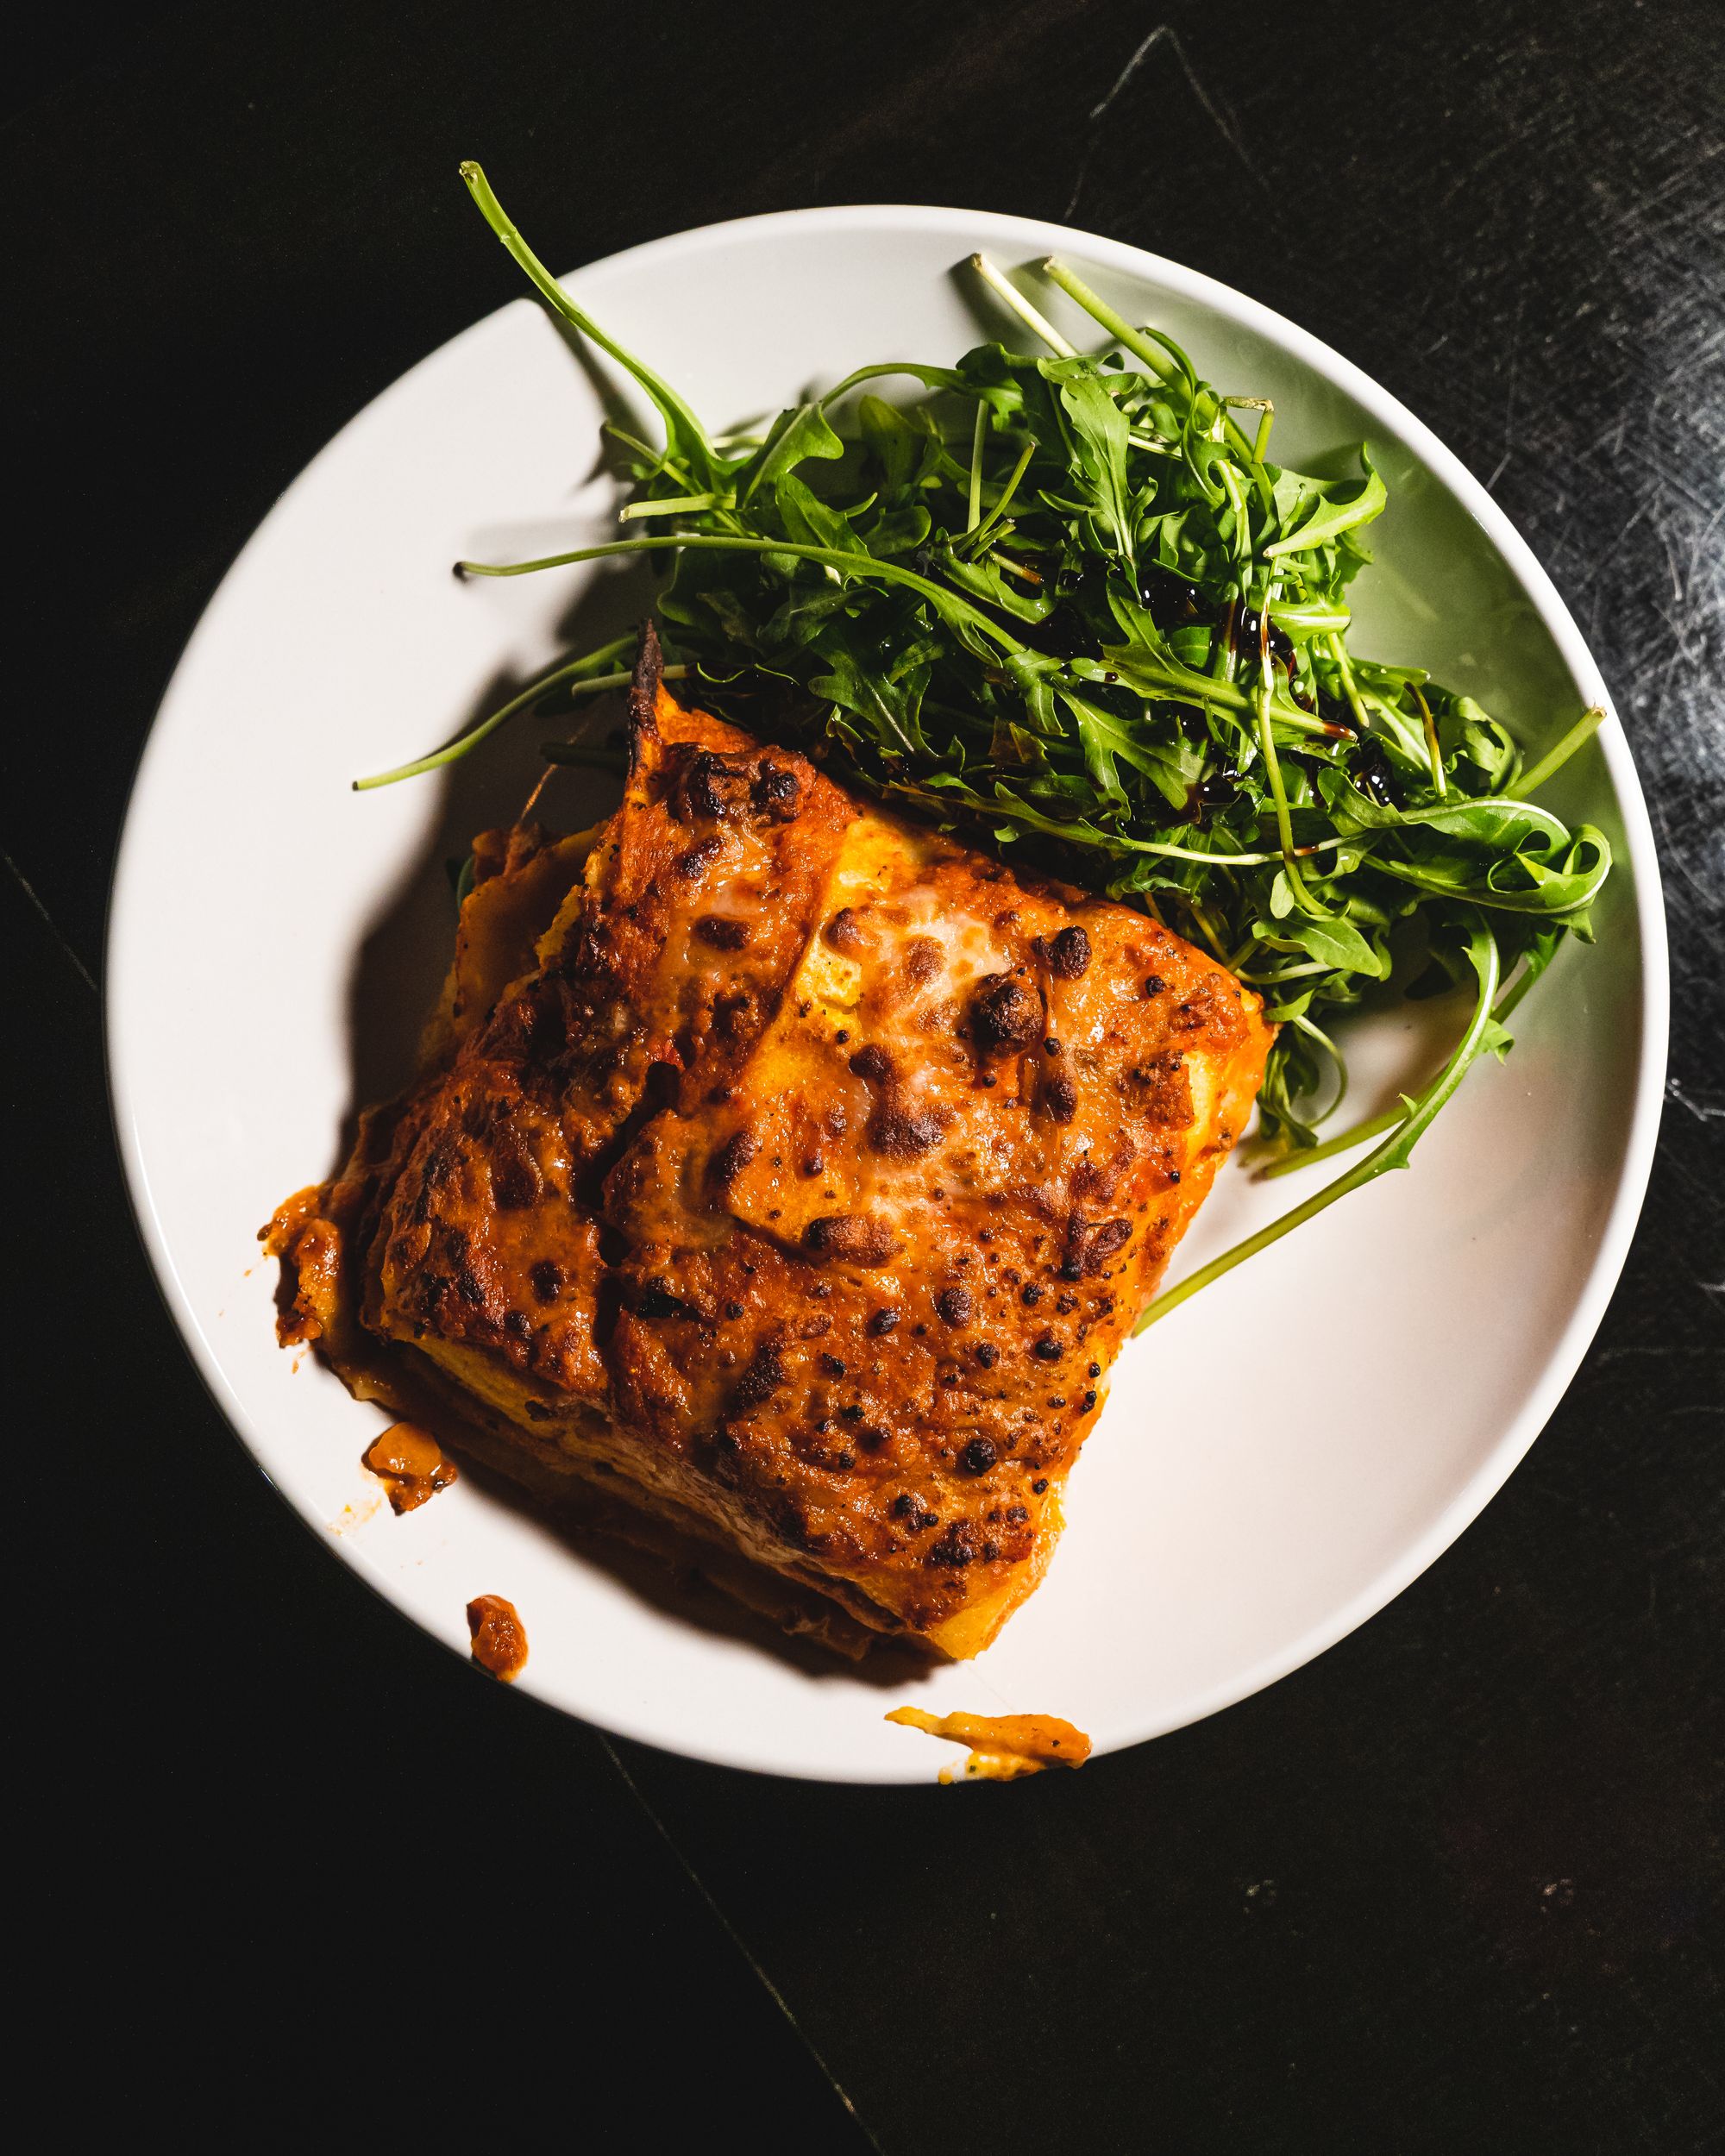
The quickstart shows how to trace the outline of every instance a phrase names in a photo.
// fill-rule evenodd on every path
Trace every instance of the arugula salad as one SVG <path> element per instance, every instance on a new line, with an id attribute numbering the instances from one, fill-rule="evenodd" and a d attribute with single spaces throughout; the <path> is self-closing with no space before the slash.
<path id="1" fill-rule="evenodd" d="M 606 335 L 533 255 L 474 164 L 461 173 L 487 222 L 553 314 L 623 367 L 659 415 L 662 442 L 607 425 L 630 486 L 618 540 L 520 563 L 457 565 L 464 575 L 516 576 L 637 552 L 662 561 L 654 605 L 672 676 L 694 680 L 707 706 L 757 733 L 794 742 L 846 783 L 1145 911 L 1217 958 L 1259 993 L 1278 1030 L 1258 1104 L 1273 1175 L 1379 1140 L 1339 1179 L 1151 1304 L 1145 1324 L 1353 1188 L 1401 1166 L 1478 1056 L 1509 1050 L 1509 1015 L 1568 938 L 1591 941 L 1589 910 L 1610 870 L 1609 844 L 1593 826 L 1568 827 L 1533 798 L 1603 719 L 1584 711 L 1534 765 L 1496 717 L 1414 667 L 1352 650 L 1348 587 L 1371 559 L 1366 537 L 1388 495 L 1364 444 L 1357 478 L 1314 479 L 1271 461 L 1272 408 L 1260 398 L 1219 393 L 1162 331 L 1126 322 L 1057 260 L 1043 271 L 1100 329 L 1101 349 L 1080 353 L 993 264 L 974 258 L 976 278 L 1024 328 L 1026 350 L 985 342 L 953 364 L 869 363 L 752 436 L 712 434 L 668 382 Z M 1348 1083 L 1335 1022 L 1392 977 L 1417 997 L 1457 985 L 1471 991 L 1471 1015 L 1443 1067 L 1389 1114 L 1322 1138 Z M 568 656 L 453 744 L 358 786 L 373 787 L 450 764 L 520 713 L 555 709 L 624 681 L 631 637 Z M 604 762 L 618 754 L 578 737 L 544 744 L 549 762 Z"/>

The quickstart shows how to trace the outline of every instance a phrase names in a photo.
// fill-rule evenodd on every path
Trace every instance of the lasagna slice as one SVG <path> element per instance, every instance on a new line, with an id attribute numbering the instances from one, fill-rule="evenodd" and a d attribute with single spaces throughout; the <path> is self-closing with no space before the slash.
<path id="1" fill-rule="evenodd" d="M 595 1526 L 680 1551 L 743 1599 L 852 1650 L 890 1634 L 960 1658 L 981 1651 L 1042 1576 L 1059 1530 L 1062 1485 L 1098 1412 L 1112 1363 L 1251 1111 L 1270 1037 L 1256 998 L 1222 968 L 1143 914 L 1002 863 L 846 794 L 804 758 L 676 703 L 663 686 L 649 629 L 630 702 L 630 767 L 622 807 L 594 834 L 559 841 L 526 826 L 480 842 L 450 982 L 415 1087 L 365 1121 L 354 1158 L 337 1181 L 285 1206 L 271 1233 L 284 1263 L 284 1332 L 316 1339 L 353 1385 L 411 1412 L 427 1400 L 461 1420 L 455 1437 L 540 1490 L 572 1494 Z"/>

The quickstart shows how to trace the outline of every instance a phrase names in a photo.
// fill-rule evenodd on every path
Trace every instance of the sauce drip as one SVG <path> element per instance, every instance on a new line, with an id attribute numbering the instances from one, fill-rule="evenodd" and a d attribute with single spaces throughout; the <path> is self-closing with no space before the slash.
<path id="1" fill-rule="evenodd" d="M 318 1309 L 333 1307 L 341 1258 L 340 1238 L 335 1226 L 323 1216 L 323 1189 L 311 1185 L 286 1200 L 258 1235 L 267 1256 L 281 1260 L 282 1277 L 278 1296 L 277 1335 L 281 1347 L 316 1343 L 325 1328 Z"/>
<path id="2" fill-rule="evenodd" d="M 888 1714 L 885 1720 L 972 1747 L 963 1770 L 966 1778 L 1010 1780 L 1037 1773 L 1051 1764 L 1077 1768 L 1089 1757 L 1090 1738 L 1067 1721 L 1051 1715 L 1032 1714 L 992 1717 L 956 1713 L 938 1717 L 913 1707 L 902 1707 Z M 950 1771 L 943 1771 L 940 1779 L 948 1783 L 954 1780 Z"/>
<path id="3" fill-rule="evenodd" d="M 362 1455 L 362 1464 L 385 1481 L 392 1509 L 398 1516 L 412 1511 L 460 1479 L 455 1464 L 443 1455 L 435 1437 L 411 1422 L 395 1423 L 379 1436 Z"/>
<path id="4" fill-rule="evenodd" d="M 1171 571 L 1156 566 L 1142 572 L 1138 592 L 1143 603 L 1152 610 L 1159 626 L 1181 625 L 1209 620 L 1203 595 L 1198 586 Z"/>
<path id="5" fill-rule="evenodd" d="M 528 1640 L 518 1612 L 509 1601 L 495 1595 L 482 1595 L 467 1604 L 467 1616 L 470 1632 L 472 1659 L 502 1682 L 513 1682 L 528 1660 Z"/>
<path id="6" fill-rule="evenodd" d="M 1353 758 L 1352 774 L 1355 784 L 1374 801 L 1383 805 L 1400 806 L 1402 798 L 1396 782 L 1394 769 L 1380 742 L 1368 735 L 1360 738 Z"/>

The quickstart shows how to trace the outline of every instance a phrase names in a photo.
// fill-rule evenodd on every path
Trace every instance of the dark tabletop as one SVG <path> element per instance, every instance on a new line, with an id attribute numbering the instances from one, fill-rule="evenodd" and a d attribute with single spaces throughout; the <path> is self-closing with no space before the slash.
<path id="1" fill-rule="evenodd" d="M 43 12 L 17 53 L 7 163 L 13 486 L 3 906 L 14 989 L 7 1131 L 16 1254 L 9 1424 L 27 1584 L 11 1600 L 31 1739 L 15 1764 L 30 1821 L 12 1854 L 52 1915 L 12 1955 L 86 2067 L 54 2084 L 66 2123 L 99 2101 L 242 2148 L 354 2127 L 652 2148 L 684 2137 L 808 2149 L 1693 2150 L 1725 2140 L 1719 1948 L 1725 967 L 1725 14 L 1715 0 L 1452 0 L 1446 8 L 878 1 L 869 9 L 303 4 L 137 8 L 121 33 L 78 6 Z M 1676 1007 L 1664 1131 L 1640 1231 L 1595 1346 L 1536 1449 L 1479 1522 L 1394 1606 L 1314 1664 L 1228 1713 L 1149 1746 L 1007 1790 L 852 1790 L 750 1779 L 609 1740 L 467 1673 L 346 1573 L 273 1497 L 193 1377 L 136 1247 L 108 1131 L 98 994 L 108 873 L 135 760 L 180 647 L 236 549 L 304 461 L 399 371 L 520 288 L 455 178 L 460 157 L 480 156 L 555 266 L 716 218 L 834 201 L 957 203 L 1066 220 L 1170 254 L 1316 329 L 1408 404 L 1492 486 L 1589 634 L 1630 735 L 1660 839 Z"/>

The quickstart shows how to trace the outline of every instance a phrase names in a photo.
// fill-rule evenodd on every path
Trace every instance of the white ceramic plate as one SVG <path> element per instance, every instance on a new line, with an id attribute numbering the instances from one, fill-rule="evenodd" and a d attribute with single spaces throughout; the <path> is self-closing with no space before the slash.
<path id="1" fill-rule="evenodd" d="M 148 1250 L 198 1369 L 267 1475 L 340 1557 L 426 1630 L 466 1656 L 465 1602 L 496 1592 L 518 1604 L 532 1645 L 522 1689 L 605 1727 L 704 1758 L 803 1777 L 924 1781 L 962 1755 L 881 1719 L 889 1705 L 1062 1714 L 1110 1751 L 1211 1714 L 1296 1668 L 1385 1605 L 1468 1525 L 1527 1451 L 1576 1369 L 1618 1275 L 1647 1183 L 1663 1081 L 1668 988 L 1658 877 L 1644 803 L 1615 718 L 1553 787 L 1552 806 L 1603 825 L 1618 853 L 1593 952 L 1570 949 L 1521 1012 L 1509 1064 L 1477 1069 L 1405 1173 L 1375 1184 L 1208 1290 L 1129 1350 L 1069 1490 L 1069 1528 L 1044 1586 L 979 1662 L 894 1680 L 820 1667 L 686 1614 L 576 1550 L 477 1476 L 398 1520 L 359 1458 L 385 1417 L 273 1342 L 273 1277 L 254 1238 L 277 1202 L 335 1165 L 349 1110 L 398 1082 L 446 961 L 453 918 L 443 860 L 518 808 L 537 761 L 534 724 L 442 779 L 355 796 L 347 782 L 446 739 L 559 649 L 572 609 L 620 630 L 646 587 L 585 570 L 461 586 L 455 557 L 517 558 L 612 535 L 611 485 L 595 475 L 601 376 L 523 298 L 454 339 L 364 410 L 292 486 L 223 580 L 176 673 L 140 768 L 114 888 L 108 963 L 110 1062 L 120 1141 Z M 1018 273 L 1078 342 L 1090 326 L 1026 267 L 1056 251 L 1126 315 L 1167 329 L 1222 388 L 1274 398 L 1277 458 L 1300 467 L 1369 438 L 1393 492 L 1361 586 L 1360 649 L 1427 665 L 1543 746 L 1606 690 L 1571 619 L 1526 547 L 1477 482 L 1397 402 L 1308 333 L 1206 278 L 1128 247 L 1027 220 L 926 208 L 795 211 L 673 236 L 582 270 L 569 285 L 601 322 L 676 383 L 713 427 L 751 418 L 881 356 L 947 361 L 1003 325 L 963 266 L 978 248 Z M 1256 1183 L 1237 1165 L 1226 1174 L 1176 1263 L 1195 1266 L 1313 1186 Z M 1401 1010 L 1366 1028 L 1355 1108 L 1366 1112 L 1427 1068 L 1435 1037 Z"/>

